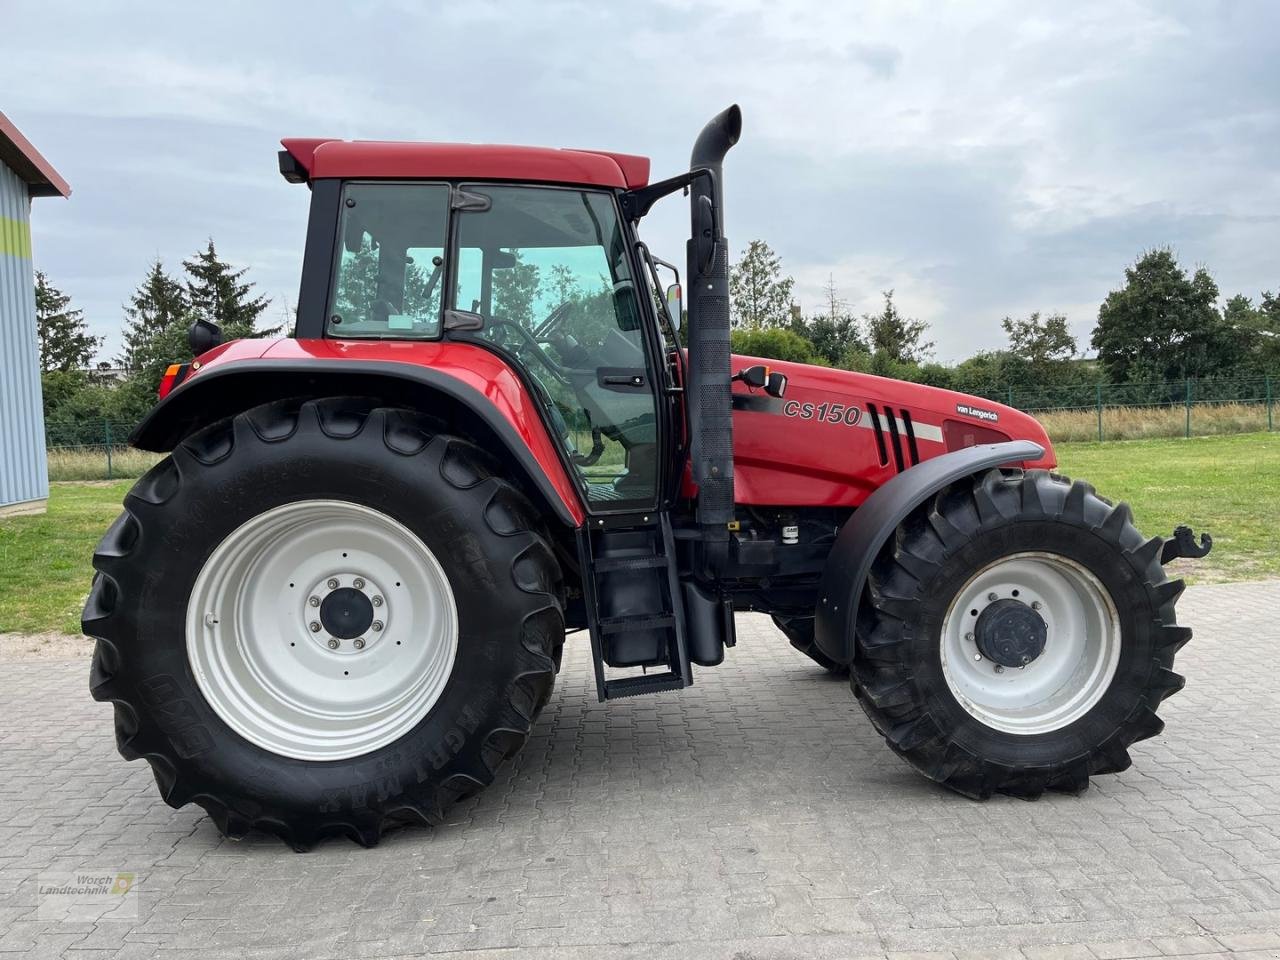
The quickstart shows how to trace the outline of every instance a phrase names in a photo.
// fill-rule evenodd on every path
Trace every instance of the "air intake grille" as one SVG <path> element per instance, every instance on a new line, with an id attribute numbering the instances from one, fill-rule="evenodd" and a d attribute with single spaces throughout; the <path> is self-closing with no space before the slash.
<path id="1" fill-rule="evenodd" d="M 871 419 L 880 465 L 888 466 L 891 452 L 895 468 L 900 472 L 912 465 L 919 463 L 919 455 L 916 437 L 909 412 L 904 409 L 896 411 L 888 406 L 878 410 L 875 404 L 868 403 L 867 407 Z M 906 446 L 904 453 L 904 439 Z"/>

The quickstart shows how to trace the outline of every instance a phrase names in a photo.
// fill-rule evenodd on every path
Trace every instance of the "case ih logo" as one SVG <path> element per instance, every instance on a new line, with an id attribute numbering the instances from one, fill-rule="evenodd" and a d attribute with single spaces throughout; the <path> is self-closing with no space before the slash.
<path id="1" fill-rule="evenodd" d="M 976 407 L 966 404 L 956 404 L 956 412 L 959 414 L 990 422 L 998 422 L 999 416 L 997 412 Z"/>

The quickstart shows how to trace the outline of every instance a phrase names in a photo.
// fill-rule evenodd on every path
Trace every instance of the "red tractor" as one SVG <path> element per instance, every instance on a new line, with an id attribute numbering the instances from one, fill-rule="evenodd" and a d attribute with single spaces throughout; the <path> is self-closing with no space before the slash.
<path id="1" fill-rule="evenodd" d="M 1140 536 L 1128 510 L 1059 475 L 1046 431 L 1029 415 L 977 397 L 850 372 L 732 355 L 721 161 L 740 136 L 740 111 L 730 107 L 700 132 L 688 172 L 650 184 L 648 159 L 608 152 L 451 144 L 283 140 L 281 174 L 312 190 L 295 337 L 220 343 L 217 327 L 200 321 L 190 332 L 196 360 L 169 368 L 158 404 L 130 439 L 136 447 L 168 455 L 135 485 L 99 547 L 82 628 L 97 640 L 91 692 L 113 703 L 120 753 L 148 759 L 168 804 L 200 803 L 227 835 L 265 828 L 300 850 L 333 833 L 370 845 L 394 822 L 438 822 L 451 801 L 482 788 L 521 746 L 551 693 L 566 631 L 588 630 L 601 700 L 686 688 L 735 644 L 734 611 L 767 611 L 795 647 L 828 670 L 849 672 L 854 694 L 892 749 L 926 776 L 969 797 L 1084 790 L 1091 775 L 1126 769 L 1130 744 L 1161 732 L 1158 704 L 1184 684 L 1172 661 L 1191 633 L 1174 619 L 1182 582 L 1165 578 L 1163 563 L 1208 550 L 1183 527 L 1171 541 Z M 686 320 L 679 279 L 664 291 L 658 260 L 635 232 L 655 201 L 681 191 L 691 198 Z"/>

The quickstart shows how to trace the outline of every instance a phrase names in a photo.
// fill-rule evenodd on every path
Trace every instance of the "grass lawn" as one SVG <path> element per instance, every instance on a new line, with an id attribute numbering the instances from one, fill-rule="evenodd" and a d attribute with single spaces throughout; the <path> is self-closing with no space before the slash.
<path id="1" fill-rule="evenodd" d="M 1214 536 L 1214 550 L 1202 561 L 1177 561 L 1171 569 L 1191 582 L 1216 582 L 1280 577 L 1280 433 L 1259 433 L 1228 436 L 1091 443 L 1057 444 L 1061 473 L 1091 482 L 1102 496 L 1131 504 L 1137 526 L 1144 534 L 1169 536 L 1178 523 L 1190 524 L 1196 532 L 1207 531 Z"/>
<path id="2" fill-rule="evenodd" d="M 90 557 L 99 539 L 121 510 L 122 501 L 133 480 L 108 483 L 52 483 L 47 514 L 0 520 L 0 633 L 58 632 L 79 635 L 80 614 L 92 576 Z"/>
<path id="3" fill-rule="evenodd" d="M 1280 437 L 1279 433 L 1058 445 L 1061 472 L 1092 482 L 1102 496 L 1131 503 L 1139 528 L 1146 534 L 1169 535 L 1179 522 L 1214 534 L 1215 550 L 1203 561 L 1178 561 L 1178 572 L 1193 581 L 1209 582 L 1280 577 L 1280 544 L 1276 544 L 1280 507 Z M 91 579 L 90 556 L 98 540 L 120 510 L 121 500 L 133 481 L 107 483 L 53 483 L 47 515 L 0 520 L 0 633 L 60 632 L 78 635 L 80 611 Z"/>

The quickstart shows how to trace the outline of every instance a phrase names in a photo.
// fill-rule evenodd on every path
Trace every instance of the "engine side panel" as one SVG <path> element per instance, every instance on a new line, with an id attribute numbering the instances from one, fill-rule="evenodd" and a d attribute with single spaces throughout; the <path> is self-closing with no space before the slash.
<path id="1" fill-rule="evenodd" d="M 1044 429 L 1033 417 L 1001 404 L 957 392 L 848 371 L 734 355 L 733 372 L 761 363 L 788 376 L 786 395 L 780 400 L 738 382 L 734 384 L 735 501 L 744 505 L 856 507 L 883 484 L 915 464 L 963 447 L 1012 439 L 1031 440 L 1046 450 L 1042 458 L 1022 465 L 1028 468 L 1053 468 L 1057 462 Z"/>

